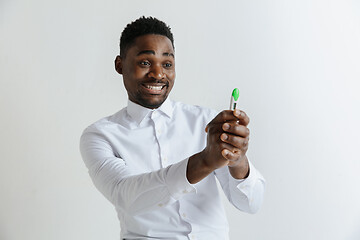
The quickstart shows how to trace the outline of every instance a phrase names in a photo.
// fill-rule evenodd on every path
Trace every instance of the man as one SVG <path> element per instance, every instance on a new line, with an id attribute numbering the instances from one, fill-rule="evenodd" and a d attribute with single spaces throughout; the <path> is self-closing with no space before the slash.
<path id="1" fill-rule="evenodd" d="M 120 41 L 120 55 L 115 58 L 115 70 L 122 75 L 124 84 L 128 94 L 128 106 L 113 115 L 100 120 L 88 127 L 82 134 L 80 146 L 82 155 L 94 184 L 115 207 L 117 211 L 121 229 L 121 239 L 228 239 L 228 225 L 218 192 L 215 177 L 219 180 L 222 188 L 230 202 L 237 208 L 243 211 L 253 213 L 258 210 L 262 202 L 265 182 L 262 176 L 247 159 L 246 152 L 248 148 L 249 134 L 248 125 L 249 119 L 243 111 L 237 110 L 233 111 L 225 110 L 218 114 L 212 110 L 171 101 L 168 96 L 173 86 L 175 77 L 175 56 L 173 35 L 166 24 L 152 17 L 142 17 L 128 25 L 122 33 Z"/>

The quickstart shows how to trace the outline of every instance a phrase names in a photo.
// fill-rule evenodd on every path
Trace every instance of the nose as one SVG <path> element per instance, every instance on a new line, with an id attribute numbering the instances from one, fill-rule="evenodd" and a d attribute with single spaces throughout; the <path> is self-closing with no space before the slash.
<path id="1" fill-rule="evenodd" d="M 162 66 L 154 65 L 151 68 L 149 74 L 148 72 L 148 77 L 150 78 L 159 79 L 157 80 L 162 79 L 165 77 L 165 74 L 164 74 Z"/>

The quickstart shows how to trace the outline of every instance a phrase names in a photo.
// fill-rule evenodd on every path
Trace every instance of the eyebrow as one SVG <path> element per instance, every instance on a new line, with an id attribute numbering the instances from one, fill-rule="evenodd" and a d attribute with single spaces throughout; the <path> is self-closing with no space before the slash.
<path id="1" fill-rule="evenodd" d="M 155 55 L 155 51 L 151 50 L 142 50 L 144 51 L 140 51 L 137 55 L 137 56 L 145 54 Z M 170 56 L 174 58 L 174 54 L 173 53 L 165 52 L 161 55 L 166 56 Z"/>

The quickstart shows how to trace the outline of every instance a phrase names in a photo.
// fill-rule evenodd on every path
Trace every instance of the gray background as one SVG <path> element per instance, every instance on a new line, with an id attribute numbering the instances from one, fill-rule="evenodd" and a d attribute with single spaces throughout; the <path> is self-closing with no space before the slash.
<path id="1" fill-rule="evenodd" d="M 249 240 L 360 239 L 360 165 L 359 161 L 360 109 L 359 83 L 360 75 L 360 1 L 341 0 L 267 1 L 153 1 L 31 0 L 0 0 L 0 104 L 1 108 L 0 161 L 0 240 L 119 239 L 119 225 L 114 208 L 93 186 L 79 153 L 78 144 L 82 130 L 97 119 L 114 113 L 126 105 L 127 97 L 121 78 L 113 69 L 113 61 L 118 51 L 119 36 L 126 24 L 142 15 L 153 15 L 167 22 L 172 28 L 175 36 L 177 79 L 170 98 L 188 103 L 209 107 L 219 110 L 228 108 L 231 90 L 237 86 L 240 90 L 241 107 L 251 118 L 251 136 L 249 157 L 267 180 L 265 202 L 258 214 L 250 215 L 237 211 L 224 200 L 230 225 L 231 240 L 245 239 Z"/>

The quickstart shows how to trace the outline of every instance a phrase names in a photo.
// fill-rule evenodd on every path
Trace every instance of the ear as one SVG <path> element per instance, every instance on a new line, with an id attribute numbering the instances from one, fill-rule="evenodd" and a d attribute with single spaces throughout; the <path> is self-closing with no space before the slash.
<path id="1" fill-rule="evenodd" d="M 115 70 L 120 74 L 122 74 L 123 73 L 122 68 L 122 60 L 120 56 L 118 56 L 120 55 L 116 56 L 115 61 Z"/>

